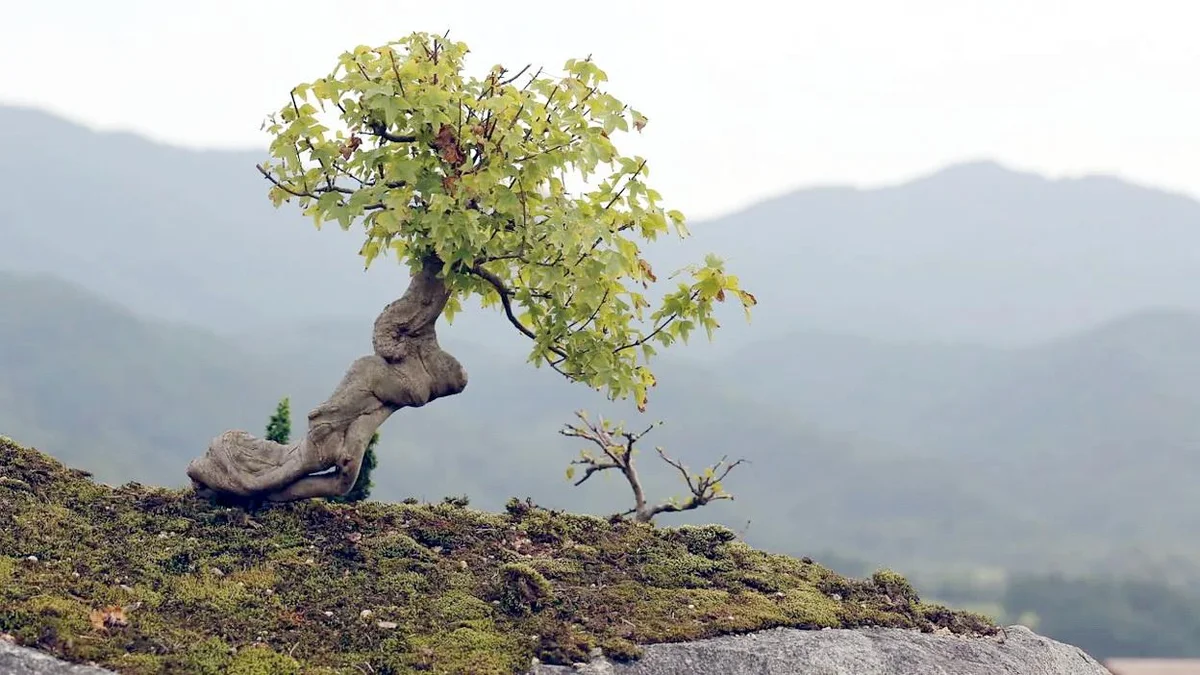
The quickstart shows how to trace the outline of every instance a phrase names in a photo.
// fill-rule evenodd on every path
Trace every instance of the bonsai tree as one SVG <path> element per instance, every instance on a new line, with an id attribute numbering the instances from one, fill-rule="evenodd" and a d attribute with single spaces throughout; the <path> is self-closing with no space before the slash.
<path id="1" fill-rule="evenodd" d="M 595 455 L 587 449 L 581 450 L 579 459 L 573 460 L 567 468 L 567 480 L 574 479 L 576 466 L 584 466 L 584 475 L 573 483 L 579 487 L 596 473 L 608 470 L 617 470 L 625 479 L 633 493 L 634 507 L 616 515 L 620 517 L 633 515 L 636 522 L 651 523 L 656 516 L 662 513 L 675 513 L 693 510 L 715 501 L 735 499 L 723 487 L 722 482 L 734 468 L 746 462 L 743 458 L 730 463 L 725 456 L 699 474 L 692 474 L 684 464 L 666 454 L 662 447 L 656 445 L 655 452 L 681 475 L 690 493 L 685 499 L 674 498 L 655 504 L 648 500 L 635 464 L 636 444 L 662 422 L 657 422 L 636 433 L 626 431 L 623 425 L 613 425 L 602 417 L 596 422 L 592 422 L 584 411 L 577 411 L 576 415 L 583 424 L 565 424 L 559 433 L 565 436 L 583 439 L 600 449 L 602 455 Z"/>
<path id="2" fill-rule="evenodd" d="M 647 160 L 623 155 L 612 140 L 619 132 L 642 131 L 648 119 L 604 90 L 607 76 L 590 58 L 568 60 L 560 76 L 525 67 L 513 73 L 497 64 L 477 78 L 463 73 L 467 46 L 440 36 L 416 33 L 379 47 L 360 46 L 341 55 L 331 74 L 293 88 L 280 110 L 267 119 L 271 159 L 257 167 L 268 182 L 273 204 L 295 203 L 318 227 L 330 222 L 362 232 L 361 255 L 367 267 L 386 255 L 408 268 L 412 278 L 403 296 L 384 307 L 373 325 L 373 353 L 353 362 L 329 398 L 309 413 L 307 434 L 295 443 L 279 444 L 236 430 L 220 434 L 186 470 L 198 491 L 281 501 L 343 495 L 354 487 L 370 437 L 393 412 L 463 392 L 468 382 L 465 368 L 437 343 L 436 322 L 444 314 L 449 321 L 472 298 L 500 310 L 510 327 L 530 339 L 529 361 L 620 400 L 632 397 L 643 411 L 655 381 L 648 364 L 657 347 L 670 345 L 702 327 L 712 336 L 715 304 L 732 298 L 749 311 L 755 300 L 714 256 L 678 272 L 678 279 L 652 302 L 647 296 L 657 277 L 638 244 L 671 232 L 686 236 L 684 214 L 662 207 L 660 194 L 647 185 Z"/>

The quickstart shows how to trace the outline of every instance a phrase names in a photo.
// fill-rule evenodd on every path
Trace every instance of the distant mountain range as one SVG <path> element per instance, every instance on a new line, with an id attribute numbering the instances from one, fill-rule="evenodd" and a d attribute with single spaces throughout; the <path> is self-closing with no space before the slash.
<path id="1" fill-rule="evenodd" d="M 1057 180 L 1009 170 L 989 161 L 952 166 L 930 176 L 884 189 L 821 188 L 800 190 L 722 219 L 694 225 L 690 250 L 715 250 L 737 265 L 746 284 L 758 290 L 761 309 L 750 332 L 755 335 L 793 329 L 813 329 L 890 339 L 1006 345 L 1031 344 L 1073 333 L 1147 309 L 1200 310 L 1200 201 L 1100 176 Z"/>
<path id="2" fill-rule="evenodd" d="M 901 185 L 870 190 L 836 187 L 803 189 L 719 219 L 691 224 L 694 236 L 682 242 L 668 238 L 648 246 L 659 271 L 697 260 L 710 251 L 723 255 L 762 301 L 752 327 L 727 320 L 721 345 L 733 347 L 799 330 L 846 332 L 879 338 L 970 342 L 997 345 L 1028 344 L 1078 331 L 1146 309 L 1200 309 L 1200 202 L 1101 176 L 1053 180 L 980 161 L 953 167 Z M 188 322 L 226 333 L 269 322 L 370 317 L 405 286 L 401 269 L 384 261 L 365 273 L 356 254 L 361 238 L 331 226 L 320 232 L 293 205 L 274 210 L 266 196 L 267 184 L 253 167 L 266 152 L 194 151 L 159 145 L 125 133 L 98 133 L 36 110 L 0 106 L 0 144 L 14 160 L 0 165 L 0 179 L 14 197 L 0 200 L 0 269 L 53 273 L 120 302 L 142 315 Z M 460 331 L 466 336 L 495 325 L 490 317 L 466 316 Z"/>
<path id="3" fill-rule="evenodd" d="M 716 520 L 745 531 L 750 542 L 799 555 L 834 551 L 897 567 L 995 566 L 1013 569 L 1149 569 L 1168 560 L 1200 568 L 1200 497 L 1193 478 L 1200 473 L 1200 292 L 1200 202 L 1100 177 L 1053 181 L 980 162 L 956 167 L 891 189 L 806 189 L 721 219 L 693 224 L 692 240 L 650 246 L 656 269 L 666 269 L 711 250 L 724 255 L 761 300 L 752 326 L 731 315 L 713 347 L 698 343 L 665 354 L 648 416 L 668 422 L 652 439 L 697 468 L 723 454 L 752 459 L 727 481 L 739 499 L 672 522 Z M 273 210 L 249 153 L 183 151 L 127 135 L 94 133 L 35 111 L 0 107 L 0 147 L 19 159 L 0 168 L 13 197 L 0 202 L 0 310 L 0 432 L 47 450 L 108 480 L 183 484 L 183 465 L 227 427 L 260 432 L 279 397 L 292 395 L 297 422 L 328 393 L 351 359 L 369 351 L 370 318 L 406 284 L 395 264 L 362 273 L 353 234 L 317 231 L 294 210 Z M 616 477 L 571 489 L 562 473 L 577 447 L 554 433 L 575 408 L 607 409 L 631 420 L 636 414 L 524 363 L 523 343 L 497 318 L 476 311 L 446 330 L 446 343 L 466 365 L 472 382 L 465 394 L 396 416 L 384 426 L 376 496 L 389 499 L 469 493 L 480 506 L 497 509 L 506 497 L 530 495 L 549 506 L 608 512 L 624 505 L 627 493 Z M 675 492 L 674 477 L 646 456 L 643 460 L 654 493 Z"/>
<path id="4" fill-rule="evenodd" d="M 1013 513 L 1025 504 L 1047 521 L 1096 531 L 1118 542 L 1140 537 L 1151 522 L 1175 521 L 1200 528 L 1200 498 L 1190 496 L 1200 464 L 1200 313 L 1147 311 L 1034 347 L 1015 349 L 890 343 L 817 333 L 793 334 L 735 354 L 723 371 L 731 386 L 751 380 L 754 393 L 802 419 L 817 420 L 832 434 L 853 433 L 862 444 L 902 444 L 906 455 L 949 459 L 967 473 L 975 495 L 1008 502 Z"/>

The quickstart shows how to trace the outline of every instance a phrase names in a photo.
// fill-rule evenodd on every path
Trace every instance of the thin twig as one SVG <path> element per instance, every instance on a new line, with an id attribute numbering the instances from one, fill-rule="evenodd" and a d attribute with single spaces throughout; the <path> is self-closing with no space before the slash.
<path id="1" fill-rule="evenodd" d="M 532 64 L 528 64 L 510 78 L 499 82 L 499 86 L 505 86 L 512 83 L 517 79 L 521 77 L 524 73 L 528 71 Z"/>
<path id="2" fill-rule="evenodd" d="M 268 172 L 262 165 L 256 164 L 256 167 L 262 175 L 276 186 L 294 196 L 300 197 L 319 198 L 321 194 L 333 192 L 344 194 L 354 194 L 355 191 L 350 189 L 336 186 L 331 186 L 319 188 L 315 191 L 308 190 L 298 191 L 284 184 Z"/>

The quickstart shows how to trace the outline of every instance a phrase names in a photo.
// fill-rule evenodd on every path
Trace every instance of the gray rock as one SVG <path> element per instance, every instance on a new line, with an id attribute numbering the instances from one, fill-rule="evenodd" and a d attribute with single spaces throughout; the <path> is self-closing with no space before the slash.
<path id="1" fill-rule="evenodd" d="M 113 671 L 65 662 L 45 653 L 31 649 L 17 646 L 0 639 L 0 675 L 113 675 Z"/>
<path id="2" fill-rule="evenodd" d="M 577 667 L 536 665 L 529 675 L 552 675 L 570 673 L 577 675 L 1111 675 L 1109 671 L 1079 649 L 1038 635 L 1023 626 L 1008 627 L 1004 636 L 976 638 L 893 629 L 817 630 L 774 629 L 740 636 L 727 636 L 687 643 L 648 645 L 641 659 L 630 663 L 612 663 L 602 658 Z"/>
<path id="3" fill-rule="evenodd" d="M 972 638 L 895 629 L 871 629 L 810 631 L 779 629 L 699 641 L 646 646 L 642 659 L 631 663 L 612 663 L 602 658 L 577 667 L 535 665 L 529 675 L 789 675 L 1112 675 L 1109 671 L 1078 648 L 1042 637 L 1021 626 L 1009 627 L 1005 636 Z M 115 675 L 110 670 L 67 663 L 41 652 L 12 645 L 0 640 L 0 675 Z"/>

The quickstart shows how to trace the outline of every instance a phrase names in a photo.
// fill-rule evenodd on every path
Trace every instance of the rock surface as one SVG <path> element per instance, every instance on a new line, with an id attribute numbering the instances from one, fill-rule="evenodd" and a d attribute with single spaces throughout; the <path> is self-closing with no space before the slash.
<path id="1" fill-rule="evenodd" d="M 112 675 L 112 671 L 88 666 L 67 663 L 44 653 L 31 649 L 17 646 L 0 639 L 0 674 L 5 675 Z"/>
<path id="2" fill-rule="evenodd" d="M 535 665 L 529 675 L 811 675 L 1112 675 L 1109 671 L 1078 648 L 1045 638 L 1021 626 L 1009 627 L 1003 637 L 974 638 L 897 629 L 818 630 L 775 629 L 744 635 L 722 637 L 700 641 L 646 646 L 643 658 L 631 663 L 612 663 L 602 658 L 585 665 L 569 666 Z M 0 672 L 4 675 L 113 675 L 110 670 L 65 663 L 41 652 L 0 642 Z"/>
<path id="3" fill-rule="evenodd" d="M 1109 671 L 1078 648 L 1045 638 L 1021 626 L 1007 628 L 1005 636 L 974 638 L 891 629 L 817 630 L 774 629 L 746 635 L 721 637 L 702 641 L 647 646 L 641 659 L 630 663 L 611 663 L 603 658 L 578 667 L 536 665 L 529 675 L 553 675 L 571 673 L 578 675 L 1111 675 Z"/>

